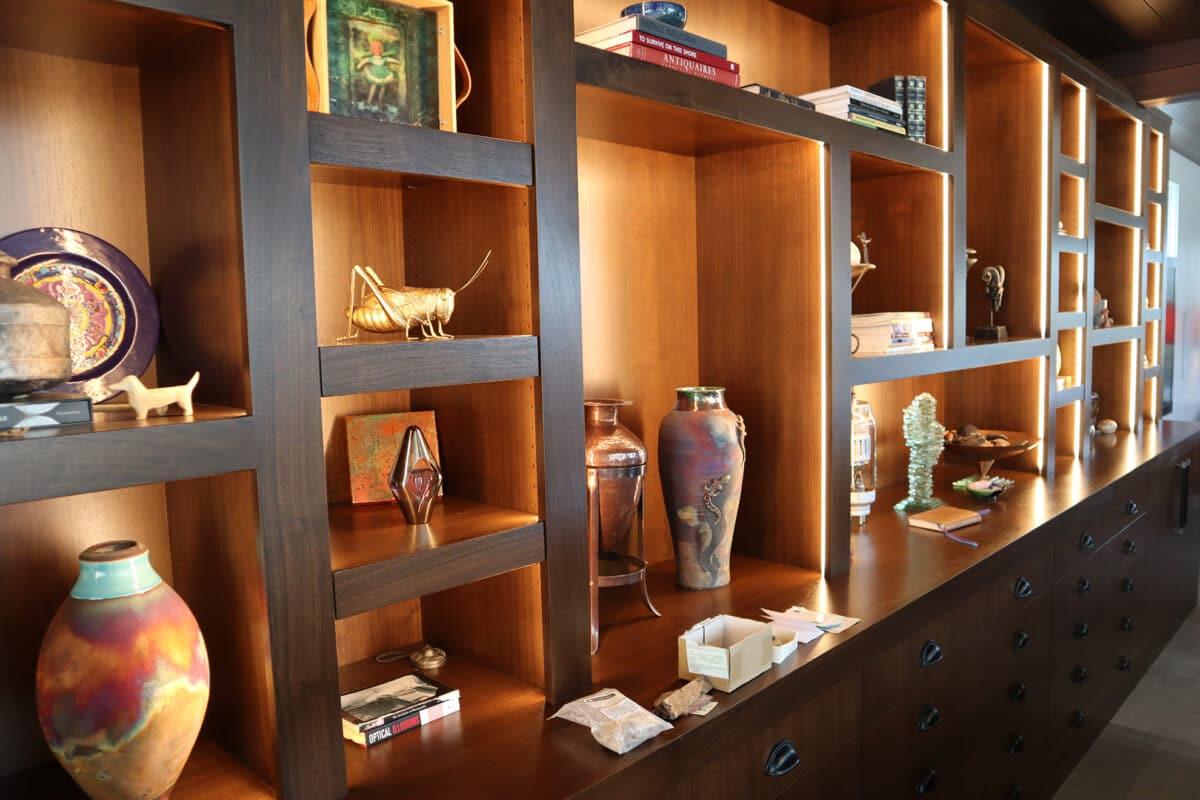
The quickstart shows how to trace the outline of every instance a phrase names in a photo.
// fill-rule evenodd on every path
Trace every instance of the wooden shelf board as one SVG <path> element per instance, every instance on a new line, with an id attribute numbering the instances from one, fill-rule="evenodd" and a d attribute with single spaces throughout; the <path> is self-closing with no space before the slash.
<path id="1" fill-rule="evenodd" d="M 539 341 L 535 336 L 462 336 L 448 341 L 402 341 L 320 346 L 322 395 L 328 397 L 359 393 L 480 383 L 537 377 L 539 373 Z"/>
<path id="2" fill-rule="evenodd" d="M 1159 264 L 1163 263 L 1164 256 L 1162 251 L 1147 248 L 1145 254 L 1146 260 L 1149 262 Z"/>
<path id="3" fill-rule="evenodd" d="M 1053 401 L 1054 408 L 1058 408 L 1084 399 L 1085 395 L 1085 387 L 1080 384 L 1061 390 L 1055 390 Z"/>
<path id="4" fill-rule="evenodd" d="M 1085 238 L 1056 233 L 1055 238 L 1059 252 L 1066 252 L 1086 255 L 1088 251 L 1088 240 Z"/>
<path id="5" fill-rule="evenodd" d="M 1102 346 L 1140 339 L 1143 332 L 1142 326 L 1136 325 L 1130 326 L 1116 326 L 1109 328 L 1093 328 L 1089 335 L 1089 344 L 1093 347 Z"/>
<path id="6" fill-rule="evenodd" d="M 578 134 L 584 137 L 688 155 L 702 155 L 804 138 L 842 144 L 854 150 L 927 170 L 950 173 L 959 160 L 956 154 L 812 111 L 577 43 L 575 47 L 578 94 Z"/>
<path id="7" fill-rule="evenodd" d="M 1087 327 L 1087 312 L 1079 311 L 1077 312 L 1058 312 L 1056 320 L 1056 327 L 1060 330 L 1074 329 Z"/>
<path id="8" fill-rule="evenodd" d="M 1125 210 L 1099 203 L 1094 203 L 1094 214 L 1096 221 L 1132 228 L 1144 229 L 1144 221 L 1142 217 Z"/>
<path id="9" fill-rule="evenodd" d="M 0 461 L 6 477 L 0 484 L 0 505 L 168 481 L 181 480 L 252 469 L 258 465 L 257 431 L 254 419 L 241 410 L 209 406 L 196 406 L 193 418 L 173 414 L 137 422 L 130 411 L 111 414 L 96 413 L 94 423 L 31 431 L 23 436 L 0 435 Z"/>
<path id="10" fill-rule="evenodd" d="M 436 502 L 429 525 L 412 527 L 406 523 L 399 508 L 393 503 L 352 506 L 348 504 L 331 505 L 329 513 L 330 544 L 337 618 L 343 618 L 405 600 L 459 586 L 544 561 L 545 553 L 544 525 L 533 514 L 446 496 Z"/>
<path id="11" fill-rule="evenodd" d="M 1078 161 L 1071 157 L 1061 153 L 1056 156 L 1055 164 L 1058 171 L 1080 179 L 1087 179 L 1089 172 L 1089 168 L 1087 163 Z"/>
<path id="12" fill-rule="evenodd" d="M 1143 322 L 1161 321 L 1162 317 L 1162 309 L 1155 307 L 1147 307 L 1143 309 Z"/>
<path id="13" fill-rule="evenodd" d="M 1164 192 L 1155 191 L 1148 188 L 1145 191 L 1145 197 L 1148 202 L 1155 203 L 1162 205 L 1166 204 L 1169 196 Z"/>
<path id="14" fill-rule="evenodd" d="M 532 147 L 526 143 L 414 126 L 310 112 L 308 118 L 309 160 L 315 164 L 451 179 L 527 186 L 533 184 Z"/>
<path id="15" fill-rule="evenodd" d="M 930 352 L 889 356 L 854 358 L 850 360 L 850 385 L 861 385 L 981 367 L 1048 356 L 1054 349 L 1049 339 L 1013 339 L 1002 342 L 971 344 L 963 348 L 943 349 Z"/>
<path id="16" fill-rule="evenodd" d="M 209 739 L 201 738 L 197 743 L 171 795 L 172 800 L 274 800 L 276 794 L 270 786 L 235 758 Z M 86 800 L 86 796 L 65 771 L 56 762 L 0 779 L 0 796 L 15 798 L 37 798 L 41 800 Z"/>
<path id="17" fill-rule="evenodd" d="M 1162 368 L 1161 365 L 1155 365 L 1143 368 L 1143 380 L 1152 380 L 1150 379 L 1161 377 Z"/>

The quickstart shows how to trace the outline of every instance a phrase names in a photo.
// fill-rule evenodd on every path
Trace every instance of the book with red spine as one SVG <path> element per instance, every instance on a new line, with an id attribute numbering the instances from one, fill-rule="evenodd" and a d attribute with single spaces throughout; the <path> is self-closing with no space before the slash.
<path id="1" fill-rule="evenodd" d="M 364 731 L 352 736 L 344 732 L 344 738 L 361 746 L 369 748 L 407 731 L 421 727 L 460 711 L 460 699 L 456 696 L 387 720 L 383 725 Z"/>
<path id="2" fill-rule="evenodd" d="M 685 74 L 737 88 L 740 84 L 740 74 L 724 71 L 707 64 L 639 44 L 628 44 L 610 48 L 611 52 L 661 66 Z"/>
<path id="3" fill-rule="evenodd" d="M 736 74 L 740 74 L 740 64 L 712 54 L 689 47 L 673 41 L 638 30 L 632 30 L 598 42 L 594 46 L 607 50 L 631 44 L 653 48 Z"/>

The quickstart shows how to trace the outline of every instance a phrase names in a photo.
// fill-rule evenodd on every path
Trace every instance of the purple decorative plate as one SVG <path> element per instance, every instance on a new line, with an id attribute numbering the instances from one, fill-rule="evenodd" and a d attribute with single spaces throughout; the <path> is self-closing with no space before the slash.
<path id="1" fill-rule="evenodd" d="M 113 245 L 87 233 L 62 228 L 42 228 L 23 231 L 0 239 L 0 250 L 18 260 L 10 273 L 10 278 L 34 287 L 56 299 L 71 311 L 72 379 L 57 390 L 86 394 L 96 403 L 118 394 L 107 387 L 128 375 L 140 376 L 148 367 L 156 351 L 159 335 L 159 311 L 149 283 L 134 263 Z"/>

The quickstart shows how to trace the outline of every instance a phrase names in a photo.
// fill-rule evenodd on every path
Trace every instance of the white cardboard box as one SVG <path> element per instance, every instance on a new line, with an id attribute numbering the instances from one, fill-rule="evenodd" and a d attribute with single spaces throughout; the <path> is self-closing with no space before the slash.
<path id="1" fill-rule="evenodd" d="M 776 628 L 772 625 L 772 661 L 775 665 L 781 663 L 798 649 L 798 640 L 796 631 L 782 627 Z M 779 640 L 780 644 L 774 644 L 775 639 Z"/>
<path id="2" fill-rule="evenodd" d="M 687 681 L 704 674 L 716 690 L 731 692 L 771 667 L 772 659 L 772 631 L 768 623 L 725 615 L 719 615 L 699 622 L 679 637 L 678 644 L 679 676 Z"/>

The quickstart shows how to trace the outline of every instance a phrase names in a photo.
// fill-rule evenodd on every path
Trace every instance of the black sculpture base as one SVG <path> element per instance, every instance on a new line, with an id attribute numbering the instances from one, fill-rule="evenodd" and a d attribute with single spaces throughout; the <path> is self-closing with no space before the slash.
<path id="1" fill-rule="evenodd" d="M 1006 326 L 985 325 L 976 327 L 974 334 L 975 340 L 1000 341 L 1006 340 L 1009 338 Z"/>

